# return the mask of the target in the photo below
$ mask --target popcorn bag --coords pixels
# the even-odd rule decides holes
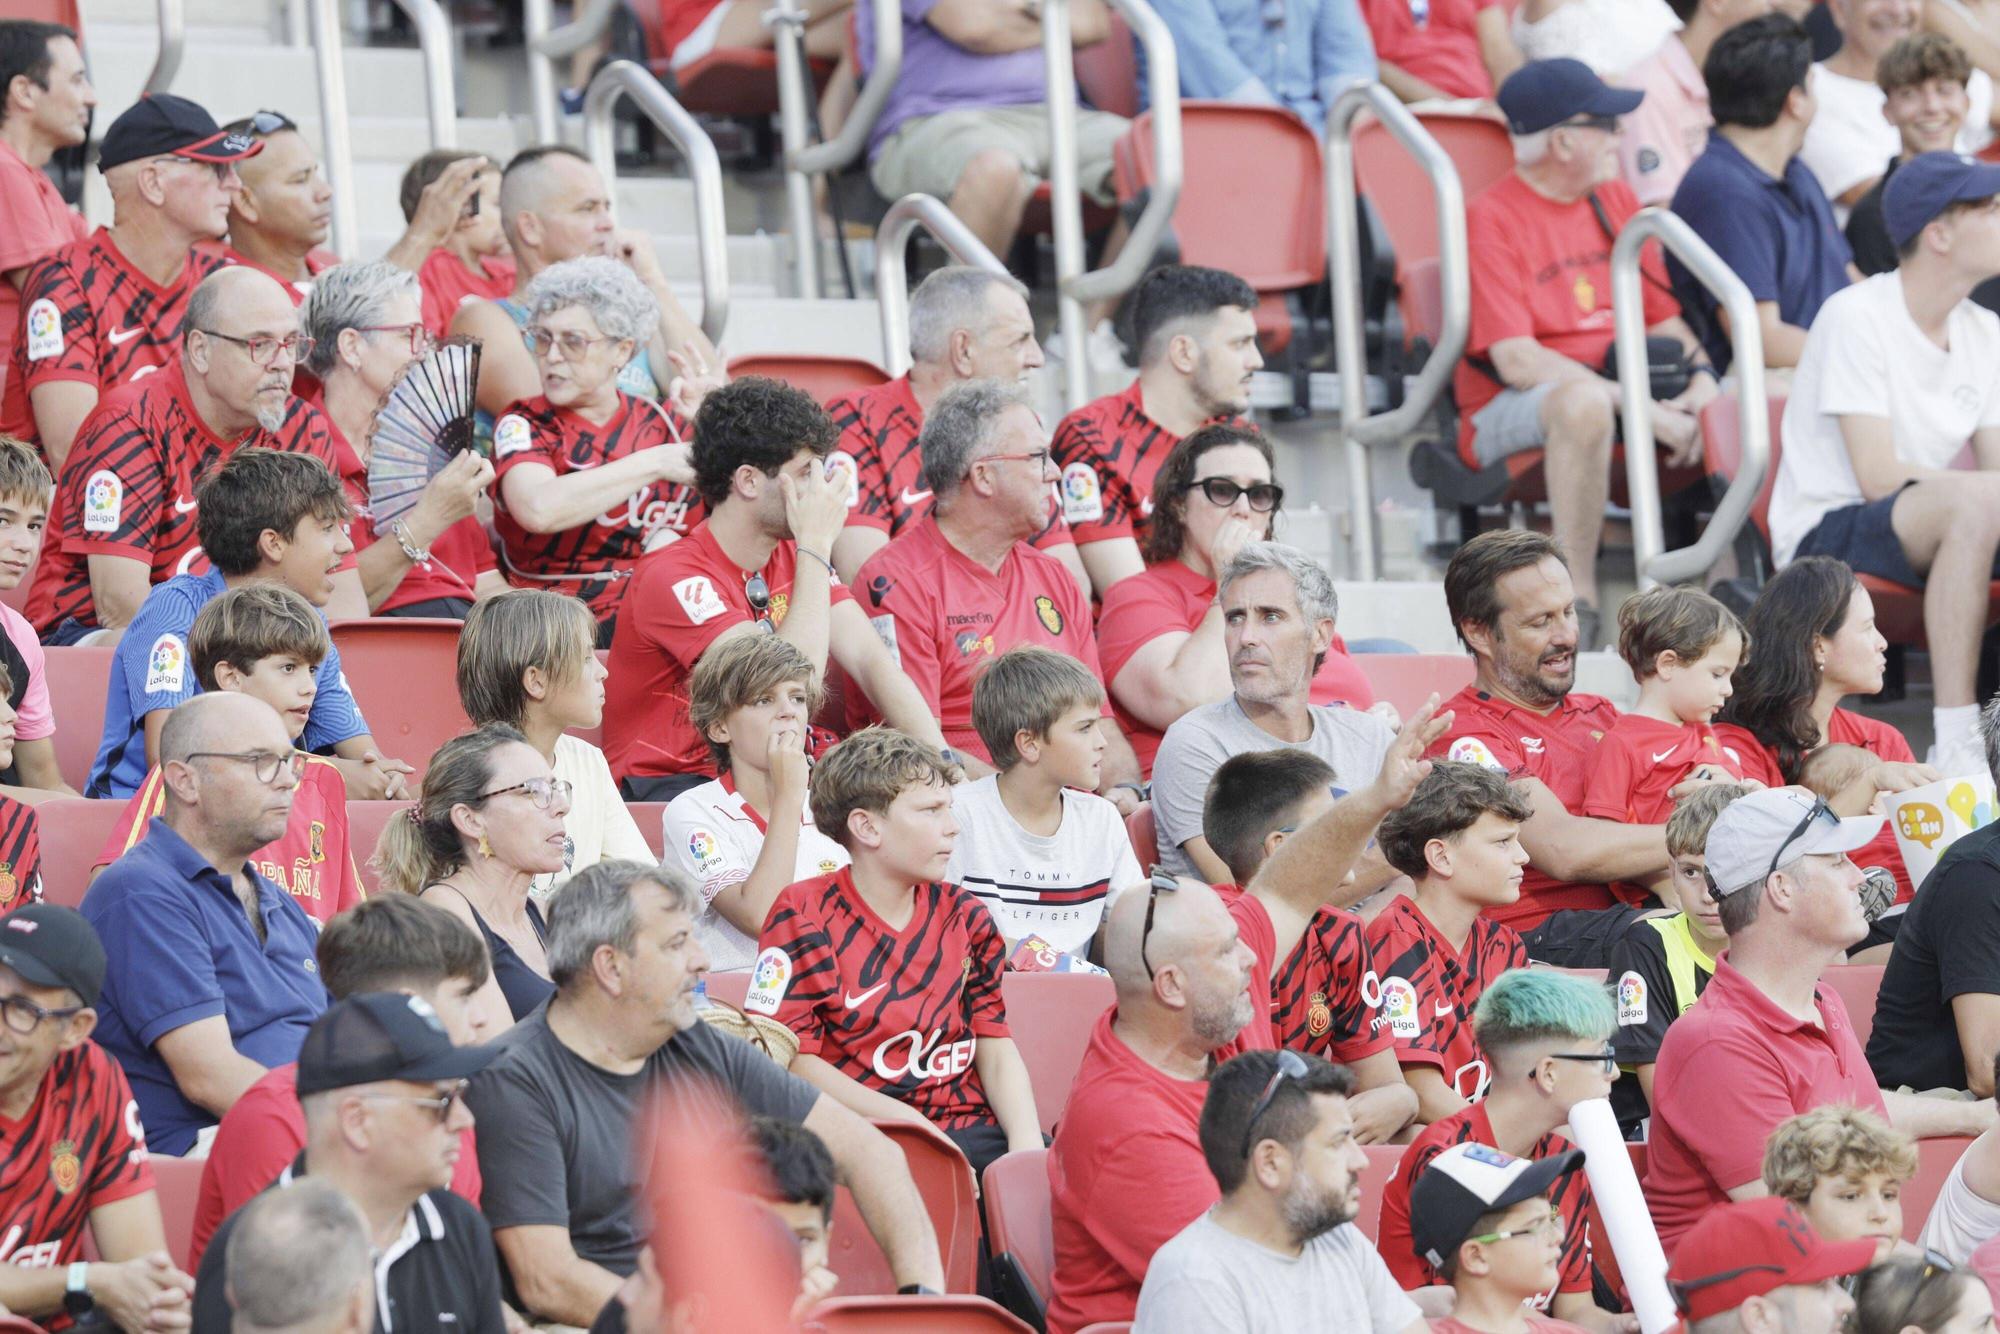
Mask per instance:
[[[1889,826],[1895,833],[1897,845],[1913,884],[1921,885],[1948,847],[1965,834],[1992,822],[1996,812],[1995,784],[1990,773],[1948,779],[1896,794],[1884,794]]]

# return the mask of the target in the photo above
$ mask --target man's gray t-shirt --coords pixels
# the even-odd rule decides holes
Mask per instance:
[[[1313,729],[1307,741],[1283,743],[1253,723],[1234,697],[1191,711],[1170,725],[1154,760],[1151,797],[1162,866],[1178,874],[1198,874],[1180,845],[1201,835],[1204,799],[1212,774],[1231,756],[1290,747],[1316,754],[1333,768],[1338,786],[1351,791],[1372,782],[1396,733],[1381,719],[1368,713],[1331,705],[1310,707]]]
[[[660,1080],[672,1080],[680,1092],[712,1087],[734,1100],[722,1111],[802,1122],[819,1096],[814,1089],[787,1073],[752,1046],[700,1022],[666,1042],[639,1073],[620,1076],[589,1063],[561,1043],[548,1028],[546,1004],[495,1040],[503,1054],[473,1079],[466,1098],[476,1118],[482,1186],[481,1209],[493,1229],[541,1225],[566,1227],[577,1255],[622,1276],[631,1274],[651,1228],[643,1208],[646,1157],[634,1151],[634,1125],[649,1090]]]
[[[1351,1222],[1307,1242],[1299,1257],[1286,1257],[1225,1230],[1206,1212],[1159,1249],[1148,1267],[1137,1308],[1133,1334],[1285,1334],[1306,1330],[1318,1334],[1397,1334],[1422,1319],[1420,1310],[1398,1284],[1375,1248]]]

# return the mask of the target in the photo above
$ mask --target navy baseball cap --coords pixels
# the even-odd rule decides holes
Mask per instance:
[[[1890,178],[1882,199],[1884,219],[1892,242],[1899,250],[1954,203],[1985,200],[2000,194],[2000,166],[1953,153],[1940,151],[1920,154],[1898,168]]]
[[[1585,64],[1569,57],[1528,62],[1507,78],[1498,91],[1497,101],[1514,135],[1534,134],[1581,115],[1622,116],[1636,109],[1643,99],[1643,91],[1610,87]]]
[[[99,160],[100,171],[148,157],[175,156],[208,163],[230,163],[261,153],[264,144],[247,133],[226,133],[202,105],[182,97],[165,93],[145,96],[114,119],[101,141]]]

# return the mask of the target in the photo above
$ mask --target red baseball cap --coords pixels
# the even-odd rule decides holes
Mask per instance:
[[[1824,1242],[1793,1203],[1780,1197],[1767,1197],[1728,1204],[1712,1210],[1683,1236],[1669,1270],[1668,1281],[1678,1309],[1692,1322],[1736,1309],[1748,1298],[1767,1294],[1781,1287],[1811,1284],[1860,1272],[1872,1263],[1877,1243],[1867,1239],[1835,1243]]]

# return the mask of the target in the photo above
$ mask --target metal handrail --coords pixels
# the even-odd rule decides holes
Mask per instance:
[[[838,134],[832,139],[814,146],[787,147],[788,166],[809,175],[831,173],[845,168],[862,157],[874,128],[900,76],[903,57],[903,29],[901,5],[893,0],[879,0],[871,6],[874,40],[870,69]],[[787,86],[811,96],[803,78],[789,81],[780,87],[781,99]],[[807,70],[802,57],[799,65],[802,76]]]
[[[155,61],[141,91],[147,95],[167,92],[177,74],[185,48],[185,17],[183,0],[157,0],[156,8],[159,43]]]
[[[438,0],[393,0],[409,19],[416,33],[425,72],[427,110],[432,149],[454,148],[457,143],[456,131],[457,111],[453,64],[453,40],[449,18]],[[179,0],[162,0],[163,3],[179,3]]]
[[[695,192],[695,224],[702,296],[701,329],[713,344],[721,345],[728,314],[729,288],[722,170],[714,145],[692,115],[676,101],[655,76],[634,61],[618,60],[605,65],[592,79],[584,97],[583,120],[586,151],[613,192],[617,181],[613,111],[620,98],[629,97],[685,159]]]
[[[1690,579],[1711,570],[1742,528],[1769,469],[1770,447],[1764,353],[1756,303],[1747,286],[1682,218],[1654,206],[1640,211],[1623,226],[1611,251],[1611,274],[1623,433],[1636,570],[1640,589]],[[1689,547],[1666,552],[1651,417],[1652,404],[1640,248],[1657,238],[1721,304],[1728,317],[1737,400],[1741,463],[1700,538]]]
[[[1463,188],[1453,160],[1406,107],[1383,84],[1373,82],[1351,85],[1337,96],[1329,113],[1325,162],[1333,328],[1349,499],[1351,578],[1370,582],[1377,575],[1370,444],[1395,438],[1415,428],[1446,389],[1465,345],[1469,321],[1468,253]],[[1389,133],[1422,166],[1431,181],[1436,209],[1443,316],[1438,341],[1421,372],[1409,383],[1400,407],[1370,416],[1368,410],[1359,251],[1358,192],[1352,153],[1353,119],[1364,109],[1371,111]]]
[[[893,377],[907,373],[912,365],[906,255],[909,241],[918,229],[926,230],[958,264],[975,266],[1005,277],[1007,268],[943,202],[927,194],[906,195],[890,206],[878,227],[876,246],[877,299],[883,338],[885,366]]]
[[[565,59],[584,49],[607,30],[619,6],[620,0],[586,0],[569,25],[539,34],[534,40],[534,47],[542,55],[550,59]]]
[[[308,11],[318,82],[325,171],[332,194],[331,240],[334,251],[344,259],[353,260],[358,253],[358,229],[354,193],[354,177],[344,64],[344,50],[339,0],[309,0]]]
[[[541,48],[551,35],[553,23],[552,0],[522,0],[524,41],[528,80],[528,100],[536,144],[546,146],[559,142],[557,94],[552,59]]]

